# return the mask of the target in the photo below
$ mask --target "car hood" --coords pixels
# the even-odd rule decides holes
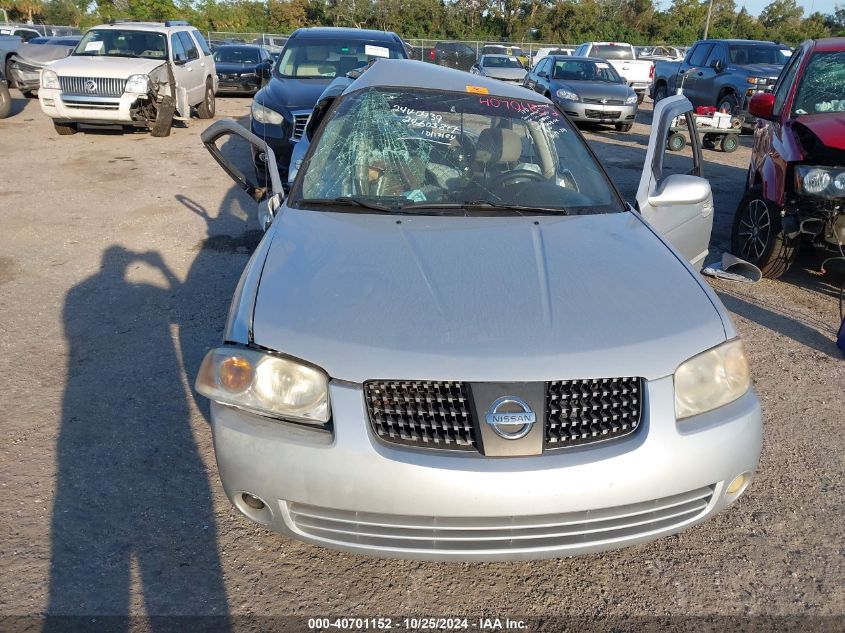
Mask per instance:
[[[777,77],[780,73],[783,67],[779,65],[771,64],[748,64],[746,65],[738,66],[737,68],[748,73],[748,76],[761,77]]]
[[[370,379],[428,379],[480,381],[537,381],[568,378],[640,376],[650,379],[671,374],[683,360],[726,340],[721,318],[695,275],[634,213],[560,217],[456,217],[375,215],[286,209],[273,223],[272,244],[265,262],[254,308],[254,343],[317,364],[334,378],[360,382]]]
[[[794,122],[801,125],[810,130],[821,143],[827,147],[841,150],[845,150],[845,112],[832,112],[827,113],[808,115],[802,115],[797,117]],[[814,148],[804,148],[809,152]]]
[[[312,109],[325,88],[333,81],[332,77],[311,79],[282,79],[274,76],[256,98],[260,103],[277,111],[296,109]]]
[[[65,58],[74,50],[75,46],[40,44],[22,44],[18,49],[16,54],[18,58],[27,63],[34,65],[44,65],[55,60]]]
[[[633,91],[625,84],[614,84],[598,81],[565,81],[555,80],[552,82],[553,92],[562,88],[578,94],[581,98],[598,99],[607,98],[605,99],[625,100]]]
[[[521,68],[484,68],[482,71],[483,75],[493,78],[507,80],[520,80],[524,78],[527,72],[527,71]]]
[[[51,63],[51,68],[60,75],[86,77],[103,77],[126,78],[134,74],[148,74],[163,64],[165,60],[117,57],[95,56],[72,56]]]
[[[259,64],[254,63],[250,64],[227,62],[215,62],[216,73],[232,73],[255,72],[257,67]]]

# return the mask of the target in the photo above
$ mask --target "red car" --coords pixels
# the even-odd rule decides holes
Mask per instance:
[[[778,277],[788,270],[798,245],[805,239],[820,247],[841,254],[845,241],[845,37],[806,41],[797,48],[781,73],[772,93],[755,94],[750,103],[749,112],[758,118],[746,192],[735,214],[732,232],[732,252],[761,268],[766,277]]]

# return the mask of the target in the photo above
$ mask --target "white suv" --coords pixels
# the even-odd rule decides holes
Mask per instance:
[[[214,117],[217,77],[212,54],[204,38],[195,28],[183,21],[169,21],[164,23],[126,22],[97,26],[87,32],[71,56],[55,62],[42,72],[39,99],[42,111],[53,119],[56,131],[62,135],[75,134],[78,123],[148,127],[153,125],[161,112],[171,117],[173,106],[182,117],[189,117],[193,106],[201,119]]]

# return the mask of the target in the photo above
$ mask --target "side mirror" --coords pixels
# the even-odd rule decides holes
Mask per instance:
[[[719,59],[715,59],[710,62],[709,66],[717,72],[721,72],[723,69],[723,64],[721,60]]]
[[[548,77],[548,73],[544,71],[541,71],[537,73],[538,78],[539,77],[546,78]]]
[[[752,116],[763,119],[769,120],[773,120],[773,110],[775,97],[773,93],[766,92],[753,95],[749,105],[749,112]]]
[[[187,62],[187,58],[179,55],[176,55],[174,58],[173,63],[178,66],[184,65]]]
[[[711,187],[709,181],[701,177],[683,174],[674,174],[666,177],[654,193],[650,195],[648,201],[651,206],[658,207],[688,206],[702,203],[711,196]]]

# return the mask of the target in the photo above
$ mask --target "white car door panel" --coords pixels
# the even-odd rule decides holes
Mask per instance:
[[[636,196],[636,201],[641,215],[673,245],[698,271],[707,257],[713,222],[713,204],[710,184],[702,175],[701,150],[690,101],[682,95],[677,95],[662,100],[655,105],[651,132],[643,172]],[[673,121],[677,116],[685,118],[692,148],[692,169],[686,174],[668,174],[664,164],[667,137]]]

